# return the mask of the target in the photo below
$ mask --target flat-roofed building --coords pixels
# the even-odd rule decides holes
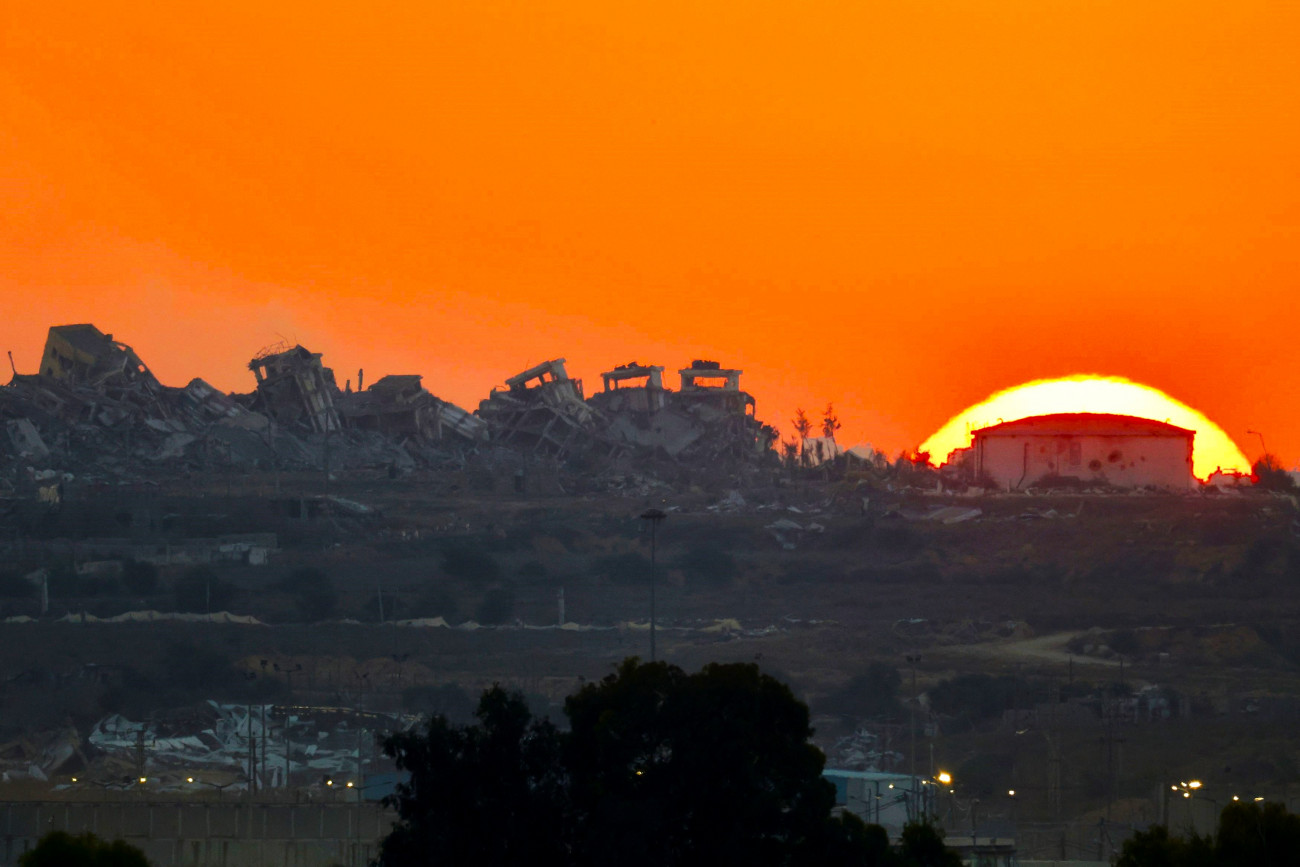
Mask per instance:
[[[1066,478],[1132,488],[1147,486],[1172,489],[1189,489],[1196,485],[1192,462],[1195,431],[1144,418],[1111,414],[1069,413],[1029,417],[975,430],[972,447],[975,473],[1007,489],[1027,488],[1049,477]]]

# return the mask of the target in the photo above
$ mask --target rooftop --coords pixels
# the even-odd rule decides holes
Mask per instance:
[[[1167,423],[1134,416],[1099,413],[1061,413],[1029,417],[1002,423],[973,431],[976,437],[1033,435],[1040,436],[1082,435],[1087,436],[1147,436],[1190,437],[1195,436],[1195,431],[1175,426]]]

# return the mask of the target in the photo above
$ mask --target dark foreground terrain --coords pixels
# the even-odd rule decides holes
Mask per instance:
[[[714,491],[624,477],[582,494],[507,491],[453,475],[331,482],[327,497],[318,477],[227,476],[110,490],[69,490],[57,510],[10,503],[0,586],[0,759],[10,771],[7,798],[86,797],[85,779],[123,773],[85,739],[109,713],[140,721],[212,700],[289,708],[466,714],[478,691],[496,681],[524,692],[542,712],[628,655],[648,656],[651,562],[646,507],[665,509],[655,551],[658,655],[691,671],[710,661],[757,661],[810,703],[830,766],[954,774],[944,818],[952,827],[1013,819],[1043,849],[1057,846],[1063,830],[1199,816],[1177,785],[1198,779],[1197,804],[1246,797],[1290,798],[1300,776],[1294,732],[1300,706],[1300,547],[1293,499],[1257,491],[1181,495],[1076,491],[958,496],[859,479],[772,479]],[[55,735],[76,730],[73,758],[30,775]],[[294,778],[295,787],[319,787],[320,780]]]

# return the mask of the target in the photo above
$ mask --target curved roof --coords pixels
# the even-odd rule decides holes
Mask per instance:
[[[1149,419],[1126,415],[1095,413],[1062,413],[1028,417],[975,430],[974,437],[1003,436],[1138,436],[1194,437],[1196,431]]]

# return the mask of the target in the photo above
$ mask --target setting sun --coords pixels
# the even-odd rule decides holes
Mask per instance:
[[[1228,435],[1201,413],[1154,388],[1117,377],[1081,375],[1067,378],[1034,381],[1003,390],[957,414],[922,444],[920,451],[929,452],[935,464],[943,462],[952,450],[969,446],[972,430],[1032,416],[1059,413],[1105,413],[1134,416],[1164,422],[1196,431],[1193,462],[1195,475],[1203,480],[1217,469],[1248,471],[1251,463]]]

